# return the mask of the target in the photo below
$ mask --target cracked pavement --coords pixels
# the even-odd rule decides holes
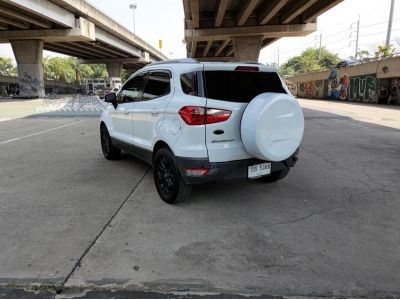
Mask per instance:
[[[257,296],[376,297],[400,296],[400,219],[399,177],[400,171],[400,130],[357,120],[348,115],[323,112],[321,101],[303,101],[306,120],[306,129],[298,163],[286,179],[278,183],[268,184],[251,181],[218,182],[194,188],[191,200],[176,206],[165,205],[157,196],[149,167],[126,154],[121,161],[111,162],[103,159],[98,139],[98,119],[91,117],[72,117],[38,116],[0,122],[0,297],[126,297],[153,298],[190,296],[195,297],[253,297]],[[382,110],[369,108],[375,119]],[[310,109],[314,103],[319,110]],[[345,110],[359,109],[346,106]]]

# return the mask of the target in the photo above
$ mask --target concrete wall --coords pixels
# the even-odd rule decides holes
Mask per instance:
[[[45,80],[44,84],[45,86],[46,94],[50,93],[65,94],[73,94],[77,93],[80,87],[76,84],[68,83],[52,80]],[[18,77],[0,76],[0,96],[9,96],[11,95],[16,96],[20,89]]]
[[[396,104],[400,105],[400,56],[391,58],[369,62],[344,68],[328,70],[294,76],[286,79],[297,85],[297,96],[307,98],[329,99],[347,101],[353,101],[373,103]]]

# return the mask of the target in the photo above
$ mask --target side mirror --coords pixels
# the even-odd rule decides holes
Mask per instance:
[[[112,103],[116,101],[116,93],[108,93],[110,94],[106,94],[105,97],[105,102],[110,103]]]
[[[112,93],[114,92],[107,94],[106,93],[104,101],[108,103],[111,103],[114,107],[115,109],[117,106],[117,98],[116,93]]]

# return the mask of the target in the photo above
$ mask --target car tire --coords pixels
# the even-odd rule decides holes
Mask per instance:
[[[175,160],[174,156],[170,150],[166,148],[160,148],[155,155],[153,163],[153,172],[154,180],[158,194],[162,200],[169,204],[175,204],[184,201],[189,198],[191,191],[191,185],[185,183],[180,172]]]
[[[112,141],[106,126],[102,123],[100,130],[100,135],[102,151],[104,156],[107,160],[116,160],[120,159],[121,155],[121,149],[120,149],[116,147],[112,144]]]
[[[275,182],[281,180],[287,176],[290,170],[290,167],[285,167],[285,168],[278,171],[271,172],[271,174],[267,176],[261,177],[260,180],[261,182],[270,183]]]

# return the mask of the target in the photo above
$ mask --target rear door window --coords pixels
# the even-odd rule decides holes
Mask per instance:
[[[156,98],[161,97],[170,93],[170,77],[168,73],[162,72],[150,72],[148,75],[148,79],[146,85],[144,89],[142,100],[143,101],[151,100]]]
[[[181,85],[182,89],[185,94],[194,96],[198,96],[198,89],[197,72],[189,72],[191,73],[186,73],[181,75],[180,77]]]
[[[282,83],[278,74],[274,72],[257,72],[235,71],[204,71],[206,97],[212,99],[234,102],[248,103],[255,97],[260,94],[268,92],[278,93],[282,93],[286,94],[286,92],[282,85]]]

